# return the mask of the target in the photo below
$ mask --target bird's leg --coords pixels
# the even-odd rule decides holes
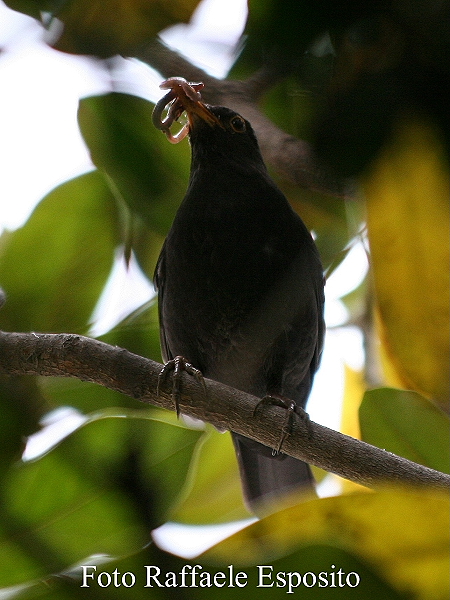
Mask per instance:
[[[177,415],[178,417],[180,413],[179,405],[181,394],[181,379],[183,370],[195,378],[198,383],[202,385],[206,397],[207,391],[205,381],[202,373],[191,364],[182,356],[177,356],[173,359],[168,361],[161,370],[158,377],[157,394],[159,397],[161,381],[166,378],[168,371],[173,371],[172,380],[172,398],[174,402]]]
[[[261,399],[256,405],[253,411],[254,416],[261,405],[272,405],[279,406],[286,409],[286,414],[281,433],[280,439],[277,448],[273,450],[273,456],[281,452],[282,446],[286,438],[289,434],[291,432],[293,419],[295,414],[301,418],[309,421],[309,416],[307,412],[290,399],[278,394],[269,394]]]

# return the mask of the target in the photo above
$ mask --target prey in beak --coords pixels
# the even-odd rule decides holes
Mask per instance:
[[[201,100],[200,90],[204,87],[204,83],[187,82],[184,78],[178,77],[171,77],[163,82],[160,86],[161,89],[170,90],[155,106],[152,116],[152,120],[155,127],[163,131],[170,142],[175,144],[181,141],[188,134],[194,118],[198,117],[207,123],[212,126],[219,125],[222,129],[223,126],[219,120],[208,108]],[[175,123],[184,111],[188,116],[188,121],[176,134],[172,134],[169,128]],[[166,116],[163,118],[164,111],[167,111]]]

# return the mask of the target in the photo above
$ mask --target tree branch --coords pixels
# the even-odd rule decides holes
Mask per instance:
[[[263,157],[268,164],[285,179],[307,189],[345,198],[354,198],[356,194],[355,182],[336,177],[319,164],[312,148],[308,143],[284,132],[265,116],[258,107],[258,102],[264,92],[278,82],[284,75],[280,70],[268,65],[245,80],[222,80],[214,78],[201,69],[193,65],[179,54],[156,39],[135,53],[135,57],[159,71],[163,77],[181,76],[190,81],[201,81],[206,84],[201,96],[210,104],[223,105],[237,111],[250,121],[257,135]]]
[[[72,334],[0,333],[0,373],[10,375],[30,375],[75,377],[83,381],[93,382],[132,397],[142,402],[173,410],[170,385],[161,387],[160,395],[156,393],[161,365],[121,348],[111,346],[94,339]],[[415,463],[302,418],[294,418],[290,432],[283,444],[283,452],[363,485],[371,487],[390,482],[427,486],[448,489],[450,485],[450,476]],[[182,413],[249,437],[274,448],[278,445],[285,418],[285,409],[275,406],[265,406],[254,412],[260,399],[207,379],[207,397],[201,385],[191,377],[184,375],[180,405]]]

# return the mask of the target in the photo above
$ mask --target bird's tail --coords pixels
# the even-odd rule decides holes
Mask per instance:
[[[232,433],[233,440],[238,461],[244,496],[249,509],[258,516],[263,516],[270,511],[270,505],[287,493],[295,491],[302,491],[315,494],[315,485],[310,466],[306,463],[282,453],[274,454],[271,449],[259,443],[237,434]]]

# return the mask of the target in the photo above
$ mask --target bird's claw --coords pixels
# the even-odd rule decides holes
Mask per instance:
[[[207,394],[205,381],[202,372],[191,364],[182,356],[176,356],[175,358],[165,363],[159,374],[157,388],[157,397],[160,393],[160,385],[170,371],[173,371],[172,380],[172,398],[174,402],[177,415],[178,417],[180,413],[179,405],[181,396],[181,379],[183,371],[194,377],[196,380],[202,387],[205,394]]]
[[[280,439],[277,448],[272,451],[273,455],[277,455],[281,452],[284,441],[291,432],[294,415],[297,415],[304,419],[309,420],[309,414],[300,407],[293,401],[283,396],[277,395],[267,395],[260,400],[256,405],[253,411],[253,417],[261,405],[272,405],[281,407],[286,409],[286,414],[281,433]]]
[[[156,104],[152,114],[152,119],[154,126],[164,132],[169,141],[174,144],[180,142],[189,133],[189,127],[188,123],[182,126],[179,132],[175,134],[171,133],[170,128],[173,124],[181,115],[185,109],[183,102],[183,98],[188,99],[194,102],[199,102],[201,98],[200,90],[205,86],[200,82],[187,82],[184,78],[178,77],[171,77],[160,84],[160,89],[169,89],[170,91],[160,100]],[[163,114],[166,109],[167,106],[167,114],[163,119]]]

